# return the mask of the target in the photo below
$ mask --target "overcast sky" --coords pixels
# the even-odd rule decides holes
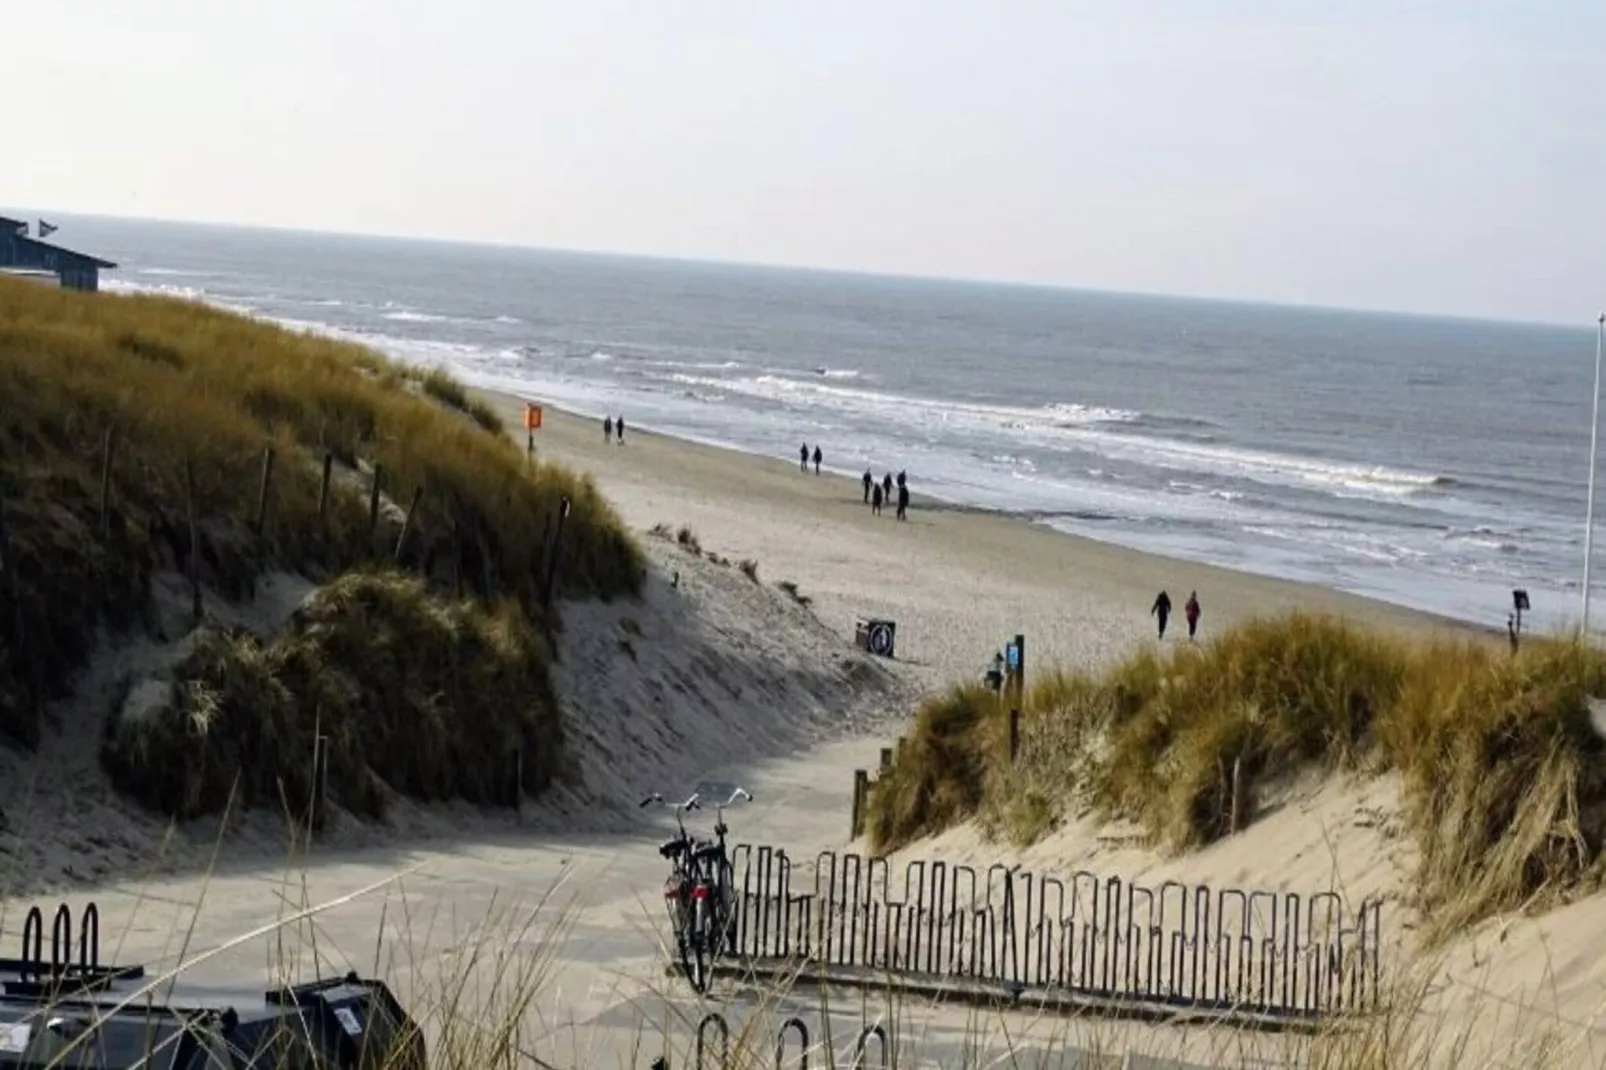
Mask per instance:
[[[7,37],[0,73],[9,137],[0,147],[0,202],[63,211],[241,223],[1116,289],[1591,323],[1606,299],[1606,3],[1251,0],[1168,2],[793,0],[0,0]]]

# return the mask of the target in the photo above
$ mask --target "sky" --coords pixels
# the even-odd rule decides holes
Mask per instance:
[[[270,226],[1472,316],[1591,324],[1606,300],[1606,5],[1597,0],[1439,3],[1291,0],[1036,2],[1029,0],[636,0],[0,0],[9,41],[0,63],[0,99],[16,103],[0,153],[0,202],[56,211]]]

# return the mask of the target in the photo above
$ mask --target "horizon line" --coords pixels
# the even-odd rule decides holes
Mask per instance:
[[[1591,313],[1586,324],[1536,318],[1512,318],[1394,308],[1381,308],[1254,297],[1188,294],[1146,290],[1120,290],[1035,280],[973,276],[931,275],[768,261],[714,259],[680,254],[646,253],[602,249],[535,245],[516,242],[351,230],[326,230],[287,225],[155,216],[123,216],[100,213],[31,208],[25,213],[36,217],[43,212],[61,218],[156,224],[447,246],[461,246],[586,257],[648,261],[670,264],[842,276],[862,279],[1005,288],[1114,297],[1233,305],[1366,316],[1382,316],[1502,326],[1540,327],[1564,330],[1593,330],[1603,311]],[[0,208],[1,212],[21,209]]]

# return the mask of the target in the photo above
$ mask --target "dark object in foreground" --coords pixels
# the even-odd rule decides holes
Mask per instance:
[[[58,907],[52,924],[50,959],[44,958],[44,917],[37,906],[28,913],[20,959],[0,958],[0,1069],[66,1066],[116,1070],[139,1067],[155,1070],[353,1070],[382,1067],[398,1070],[426,1070],[424,1037],[384,983],[355,975],[265,991],[260,1001],[241,1002],[236,989],[226,993],[180,982],[164,1005],[153,1002],[158,987],[141,966],[110,967],[99,964],[99,910],[92,902],[85,910],[75,943],[72,912],[66,905]]]

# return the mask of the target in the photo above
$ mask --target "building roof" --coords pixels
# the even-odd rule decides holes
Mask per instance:
[[[97,268],[111,269],[118,267],[115,263],[23,235],[19,233],[15,238],[19,248],[33,253],[43,261],[52,254],[72,262],[71,266],[80,267],[93,266]]]

